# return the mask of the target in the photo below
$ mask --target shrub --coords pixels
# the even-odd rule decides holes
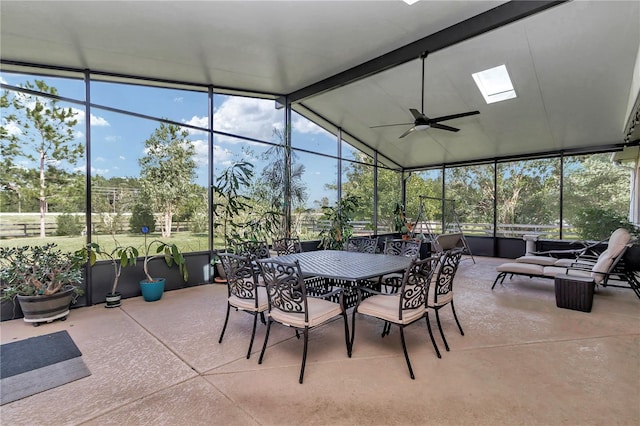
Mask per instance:
[[[151,209],[148,205],[144,204],[135,204],[132,209],[132,214],[129,222],[130,232],[137,233],[142,227],[146,227],[151,230],[155,230],[155,219],[153,213]]]
[[[76,236],[80,235],[82,228],[79,220],[76,216],[69,214],[65,213],[57,216],[56,221],[57,226],[56,231],[56,236]]]
[[[577,212],[575,223],[576,230],[580,238],[587,240],[594,240],[596,241],[608,239],[612,232],[619,228],[624,228],[630,231],[631,234],[637,237],[640,235],[640,229],[632,224],[626,217],[610,209],[606,209],[597,207],[588,207]]]

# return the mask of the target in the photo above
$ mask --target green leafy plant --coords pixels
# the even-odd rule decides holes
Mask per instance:
[[[332,206],[322,206],[323,215],[322,219],[329,221],[329,226],[319,233],[321,241],[318,247],[333,250],[342,250],[347,239],[353,235],[353,227],[351,224],[353,216],[357,209],[360,201],[359,197],[352,195],[348,195],[337,202]]]
[[[574,225],[580,238],[587,240],[592,240],[597,241],[606,239],[610,236],[612,232],[619,228],[624,228],[637,238],[640,237],[640,229],[632,224],[625,216],[620,214],[613,210],[599,207],[588,207],[577,212]]]
[[[144,236],[144,251],[143,270],[147,281],[152,282],[156,281],[150,274],[148,265],[151,260],[158,258],[163,257],[167,265],[171,267],[175,264],[179,269],[184,280],[188,281],[188,273],[184,256],[176,244],[171,244],[155,239],[147,243],[147,236],[149,232],[149,228],[144,225],[141,229]]]
[[[243,189],[249,187],[253,174],[253,164],[246,162],[236,162],[221,172],[221,173],[216,179],[217,183],[213,186],[214,194],[213,211],[214,219],[214,230],[221,228],[224,240],[225,247],[229,248],[233,245],[233,241],[241,239],[240,231],[244,228],[244,224],[239,221],[239,216],[250,209],[249,198],[242,194]]]
[[[80,285],[83,279],[82,270],[87,258],[81,249],[72,253],[61,251],[54,242],[45,245],[14,247],[0,247],[0,281],[2,285],[0,300],[11,300],[17,295],[27,296],[52,295],[72,287],[76,295],[81,295],[83,291]]]
[[[95,263],[97,256],[103,257],[107,259],[111,262],[114,272],[114,279],[111,290],[111,294],[115,294],[117,289],[122,270],[122,268],[132,265],[136,265],[137,259],[139,252],[137,248],[132,246],[121,246],[117,245],[111,252],[104,251],[98,243],[90,243],[85,250],[86,255],[88,255],[91,264]]]

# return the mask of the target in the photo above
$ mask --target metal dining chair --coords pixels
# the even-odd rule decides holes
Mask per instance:
[[[430,284],[439,256],[435,256],[421,260],[414,258],[411,264],[404,273],[397,293],[392,294],[384,293],[365,287],[356,288],[358,300],[352,314],[351,348],[353,348],[355,333],[355,324],[356,314],[368,315],[385,321],[384,330],[392,324],[399,326],[402,346],[405,358],[411,379],[415,379],[407,349],[404,332],[404,327],[425,317],[430,338],[438,358],[442,357],[433,336],[429,320],[426,302]]]
[[[294,263],[283,262],[273,259],[265,259],[257,261],[262,273],[267,290],[268,298],[268,311],[267,328],[263,346],[258,364],[262,364],[266,349],[272,323],[277,322],[285,326],[295,328],[296,332],[302,329],[304,337],[304,346],[299,379],[299,383],[303,383],[307,352],[309,330],[325,323],[339,315],[344,318],[345,340],[348,356],[351,357],[351,353],[347,318],[343,298],[343,289],[338,288],[326,294],[314,296],[309,295],[297,259]],[[326,299],[336,297],[340,301],[337,303]]]
[[[255,336],[258,315],[260,316],[263,323],[266,323],[264,313],[268,308],[268,304],[266,288],[258,284],[258,274],[256,270],[254,261],[250,258],[246,256],[241,256],[229,253],[214,253],[220,259],[226,274],[228,294],[227,303],[227,309],[223,328],[219,338],[219,343],[222,343],[228,322],[230,310],[232,306],[237,311],[244,311],[254,316],[252,332],[246,358],[249,359]]]
[[[346,246],[346,251],[368,253],[376,253],[378,248],[378,237],[360,236],[362,237],[352,237],[348,238]]]
[[[281,238],[273,241],[272,247],[276,252],[278,256],[283,255],[293,254],[302,252],[302,249],[300,240],[297,236],[292,238]]]

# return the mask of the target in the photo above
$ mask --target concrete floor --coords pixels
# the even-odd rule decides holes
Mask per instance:
[[[466,336],[459,335],[449,307],[442,311],[443,325],[452,351],[446,353],[438,336],[443,358],[437,360],[423,321],[407,327],[407,345],[417,380],[410,380],[396,329],[386,338],[380,338],[383,323],[358,316],[353,358],[347,358],[342,322],[335,321],[311,331],[304,385],[297,384],[303,343],[288,328],[273,326],[263,365],[257,363],[266,328],[259,324],[252,359],[245,359],[253,317],[232,311],[224,343],[217,342],[224,318],[226,288],[217,284],[167,292],[159,302],[148,303],[139,298],[124,300],[121,308],[106,310],[102,305],[72,310],[68,320],[34,327],[20,320],[0,323],[0,339],[2,343],[67,329],[79,348],[92,376],[0,407],[0,423],[8,425],[207,425],[298,425],[302,424],[439,425],[640,425],[640,301],[631,290],[599,288],[591,313],[556,308],[553,280],[516,278],[490,290],[500,259],[476,257],[476,265],[469,257],[463,260],[456,279],[456,308]]]

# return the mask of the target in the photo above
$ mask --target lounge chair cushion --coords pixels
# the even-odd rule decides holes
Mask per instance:
[[[542,276],[544,273],[544,267],[540,265],[534,264],[514,262],[510,262],[499,265],[495,268],[499,272],[511,273],[516,274],[527,275]]]
[[[527,256],[522,256],[516,259],[516,262],[520,263],[524,263],[535,264],[545,266],[551,266],[555,264],[559,259],[550,256],[546,256],[526,255]],[[573,259],[565,259],[569,260],[573,261]]]
[[[547,266],[549,267],[544,267],[544,274],[546,277],[553,278],[558,275],[565,274],[572,276],[581,277],[587,277],[587,278],[591,277],[591,272],[588,270],[576,270],[568,269],[565,267],[551,266]]]

